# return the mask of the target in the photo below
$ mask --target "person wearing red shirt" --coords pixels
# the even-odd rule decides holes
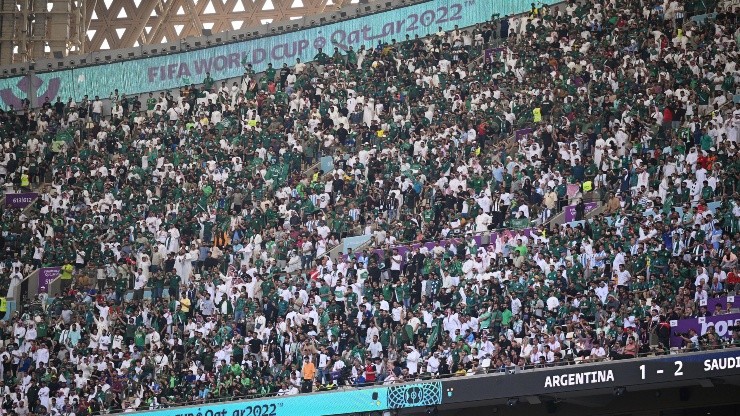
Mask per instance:
[[[701,214],[705,212],[708,208],[705,201],[702,198],[697,204],[695,208],[697,213],[697,214]]]
[[[365,372],[364,376],[367,383],[374,383],[376,380],[376,371],[375,366],[371,361],[369,358],[368,360],[366,360]]]
[[[729,285],[735,285],[740,284],[740,272],[737,267],[735,269],[731,271],[727,274],[726,283]]]
[[[667,129],[673,127],[672,124],[673,122],[674,112],[673,108],[671,104],[667,105],[669,106],[664,107],[663,114],[663,127]]]

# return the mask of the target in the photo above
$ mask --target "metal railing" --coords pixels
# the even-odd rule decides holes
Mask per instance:
[[[321,166],[320,158],[319,156],[319,160],[315,163],[311,165],[304,169],[303,170],[301,174],[301,177],[305,177],[309,175],[311,175],[315,172],[318,172]]]

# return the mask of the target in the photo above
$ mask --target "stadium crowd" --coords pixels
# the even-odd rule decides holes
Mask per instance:
[[[318,51],[313,63],[277,63],[258,75],[248,65],[241,81],[227,86],[210,78],[177,91],[131,96],[115,90],[108,109],[99,97],[61,97],[38,108],[0,112],[3,153],[0,176],[10,188],[43,190],[39,203],[29,210],[2,207],[2,290],[13,296],[24,276],[40,266],[61,266],[62,295],[48,301],[42,295],[0,324],[0,406],[4,415],[82,415],[139,410],[253,395],[289,395],[348,384],[401,382],[421,378],[523,370],[579,362],[630,358],[669,350],[670,320],[731,312],[731,304],[707,312],[701,300],[737,293],[740,223],[738,136],[740,105],[733,103],[738,84],[737,15],[721,10],[713,20],[691,21],[677,1],[622,0],[566,3],[461,29],[354,50]],[[686,349],[737,347],[740,335],[736,330],[730,339],[686,333]],[[371,235],[371,244],[355,252],[327,255],[345,236]],[[551,227],[548,221],[567,205],[575,205],[577,224]],[[447,240],[433,249],[397,250],[401,244]],[[586,219],[584,202],[601,201],[604,212]],[[326,173],[315,166],[321,156],[333,156],[334,168]],[[473,238],[495,230],[489,245]],[[509,138],[521,128],[532,128],[532,133]]]

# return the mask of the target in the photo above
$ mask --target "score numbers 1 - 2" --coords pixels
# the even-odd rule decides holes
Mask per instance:
[[[673,376],[679,377],[684,375],[683,370],[683,362],[679,360],[674,361],[675,369]],[[641,374],[641,379],[646,381],[647,373],[647,365],[643,364],[639,366]],[[658,369],[655,371],[656,375],[664,374],[664,369]]]

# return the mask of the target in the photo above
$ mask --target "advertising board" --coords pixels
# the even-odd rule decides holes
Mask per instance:
[[[274,397],[237,402],[210,404],[199,406],[192,406],[141,412],[142,416],[291,416],[295,415],[308,416],[318,416],[380,411],[413,407],[440,405],[442,400],[442,382],[432,382],[400,385],[396,386],[358,389],[290,396]]]

